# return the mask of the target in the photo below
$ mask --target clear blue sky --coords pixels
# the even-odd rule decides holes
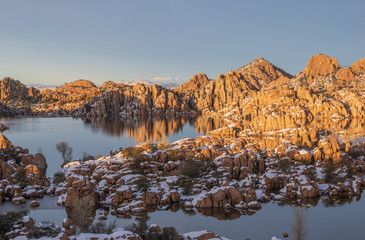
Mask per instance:
[[[365,1],[324,0],[320,1],[270,0],[265,1],[201,0],[145,0],[116,1],[70,0],[66,1],[46,0],[10,0],[0,2],[1,15],[0,30],[0,77],[10,76],[26,83],[60,84],[82,78],[99,83],[109,80],[118,81],[131,81],[143,78],[150,80],[156,77],[169,77],[187,80],[197,73],[205,73],[211,78],[216,78],[217,74],[241,67],[258,57],[263,57],[292,74],[296,74],[303,69],[311,56],[317,53],[323,53],[338,59],[341,65],[351,65],[354,61],[365,57]]]

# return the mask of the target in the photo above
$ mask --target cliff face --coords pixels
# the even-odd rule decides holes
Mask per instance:
[[[237,72],[241,73],[247,81],[248,81],[252,84],[257,88],[265,87],[266,86],[272,82],[277,80],[280,78],[285,78],[289,79],[292,78],[292,75],[275,66],[263,58],[258,58],[253,61],[247,65],[237,70]]]
[[[303,73],[308,79],[308,83],[312,83],[314,79],[318,77],[323,76],[329,75],[333,73],[337,70],[340,69],[340,66],[337,60],[338,59],[336,59],[322,54],[318,54],[312,57],[311,57],[305,69],[304,69]]]
[[[190,110],[180,98],[177,93],[158,85],[149,86],[144,84],[137,84],[133,86],[108,82],[107,84],[103,84],[102,89],[103,89],[102,94],[91,98],[89,102],[74,112],[77,115],[81,115],[90,117],[118,115],[124,117],[154,117],[173,116],[188,112]]]
[[[18,81],[6,78],[1,81],[1,99],[10,100],[18,97],[32,99],[39,104],[32,106],[32,113],[29,108],[14,106],[23,114],[68,114],[88,117],[103,116],[140,117],[144,118],[155,117],[159,118],[201,113],[205,115],[227,119],[240,124],[245,128],[263,131],[279,130],[283,127],[293,127],[313,122],[316,118],[341,119],[364,116],[364,105],[365,101],[362,96],[365,89],[365,59],[361,59],[348,68],[341,68],[337,60],[321,53],[312,57],[303,71],[294,77],[262,58],[258,58],[249,64],[237,70],[224,74],[219,74],[216,79],[211,80],[204,74],[196,74],[190,80],[174,90],[157,85],[150,86],[143,84],[137,84],[133,86],[115,83],[110,81],[106,82],[100,87],[87,80],[78,80],[64,85],[54,90],[46,90],[41,93],[35,89],[26,87]],[[4,106],[3,111],[5,115],[13,110]]]
[[[53,101],[51,100],[58,101],[71,102],[84,101],[98,95],[100,92],[99,88],[92,82],[87,80],[77,80],[74,82],[66,83],[60,87],[56,88],[55,90],[51,90],[47,89],[41,93],[41,100],[44,101]]]
[[[15,80],[9,77],[5,77],[7,78],[3,78],[0,82],[0,100],[2,101],[17,100],[36,100],[39,93],[40,92],[36,89],[32,87],[28,88],[18,80]]]
[[[364,74],[365,72],[365,58],[359,60],[354,63],[353,64],[351,67],[351,71],[353,71],[353,73],[357,75]]]
[[[207,74],[197,74],[193,76],[188,82],[184,83],[177,88],[176,90],[177,92],[186,94],[187,93],[192,92],[194,93],[201,89],[206,87],[209,83],[210,81],[206,75]]]

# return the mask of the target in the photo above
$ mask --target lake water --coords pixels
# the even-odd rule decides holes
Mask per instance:
[[[74,159],[82,158],[83,151],[93,155],[106,155],[112,150],[133,145],[140,142],[151,141],[157,142],[162,141],[173,142],[180,139],[193,137],[205,134],[209,131],[222,126],[222,122],[203,118],[145,121],[131,120],[125,121],[118,119],[103,119],[85,120],[66,117],[64,118],[1,118],[0,122],[9,126],[11,128],[3,133],[15,145],[30,149],[30,153],[35,153],[40,149],[47,159],[48,165],[47,175],[52,177],[54,172],[60,170],[61,160],[54,145],[61,141],[67,141],[74,151]],[[162,227],[173,226],[181,233],[207,229],[217,234],[232,239],[271,239],[272,235],[281,238],[284,232],[289,232],[289,239],[295,239],[292,230],[292,226],[295,222],[292,206],[272,202],[262,205],[262,209],[252,215],[241,215],[236,212],[229,213],[222,210],[214,212],[187,212],[176,206],[170,210],[154,211],[148,214],[149,218],[148,224],[157,224]],[[364,222],[365,218],[365,201],[357,199],[356,201],[346,202],[332,206],[328,206],[327,202],[320,201],[316,206],[312,206],[305,211],[305,226],[308,231],[305,239],[339,239],[362,239],[365,234]],[[56,205],[57,198],[46,196],[42,199],[38,199],[41,205],[36,209],[29,209],[29,201],[25,205],[16,206],[8,202],[0,203],[0,212],[26,210],[36,222],[49,221],[62,226],[62,221],[67,215],[65,208]],[[107,213],[107,222],[116,219],[118,226],[125,227],[136,221],[136,217],[126,218],[118,218]],[[95,219],[104,214],[104,210],[100,209],[95,212]]]
[[[252,215],[241,215],[220,210],[212,214],[200,213],[195,211],[188,213],[181,208],[177,207],[166,210],[161,210],[148,213],[148,224],[157,224],[162,227],[174,226],[180,233],[203,230],[209,230],[219,235],[232,239],[271,239],[272,235],[281,238],[284,232],[289,232],[289,239],[295,239],[294,235],[293,228],[297,223],[294,213],[294,207],[287,205],[282,206],[276,202],[270,202],[272,203],[262,204],[262,209],[256,212]],[[365,205],[365,201],[359,199],[351,201],[339,203],[332,206],[324,201],[319,201],[316,206],[312,206],[304,210],[303,227],[308,230],[305,239],[312,240],[321,240],[325,239],[338,240],[346,239],[351,240],[363,239],[365,235],[364,221]],[[56,205],[56,198],[47,196],[43,199],[39,199],[40,207],[36,209],[30,209],[28,204],[17,206],[12,205],[9,201],[0,205],[0,212],[12,210],[19,211],[28,211],[28,214],[37,222],[45,221],[50,221],[61,227],[62,221],[67,215],[64,208]],[[138,223],[137,217],[133,216],[130,218],[121,218],[108,214],[107,219],[108,222],[115,220],[119,227],[126,227],[133,223]],[[104,214],[104,210],[100,209],[95,212],[95,219]]]
[[[29,149],[30,153],[34,154],[40,151],[45,155],[48,164],[47,175],[52,177],[55,172],[59,171],[62,161],[60,155],[54,146],[61,141],[66,141],[73,149],[73,159],[80,159],[86,153],[96,156],[109,154],[111,150],[117,150],[121,147],[126,147],[135,145],[138,143],[147,141],[156,142],[162,141],[171,143],[180,139],[196,137],[202,135],[221,126],[223,122],[200,117],[187,119],[182,118],[167,120],[123,120],[118,118],[108,119],[104,118],[89,120],[78,119],[70,117],[58,117],[56,118],[1,118],[0,123],[7,125],[10,128],[3,133],[14,145]]]

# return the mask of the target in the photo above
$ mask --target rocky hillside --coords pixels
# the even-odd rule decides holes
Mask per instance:
[[[243,67],[238,69],[237,72],[241,73],[244,77],[247,80],[252,83],[255,87],[259,89],[260,88],[266,86],[272,82],[277,80],[280,78],[285,78],[289,79],[292,78],[292,75],[275,66],[263,58],[258,58],[253,61],[247,65]]]
[[[88,103],[72,112],[73,115],[80,116],[94,117],[97,116],[118,116],[127,118],[132,117],[150,118],[151,117],[178,116],[189,113],[194,114],[182,99],[174,91],[155,84],[151,86],[143,84],[137,84],[133,86],[121,84],[117,84],[112,82],[107,82],[101,86],[99,95],[92,97]]]
[[[32,87],[29,88],[27,87],[19,81],[9,77],[4,77],[0,82],[0,100],[1,102],[5,102],[13,100],[30,100],[32,101],[37,100],[37,95],[38,97],[39,91],[38,90]]]
[[[137,117],[146,118],[154,117],[161,118],[167,116],[194,115],[199,114],[228,119],[241,125],[242,129],[251,129],[257,131],[269,131],[309,124],[318,119],[334,119],[341,120],[364,116],[364,100],[362,96],[365,89],[365,60],[361,59],[348,68],[341,68],[336,59],[322,54],[312,56],[303,71],[294,76],[289,74],[262,58],[257,59],[238,70],[223,74],[219,74],[216,79],[210,79],[204,74],[198,74],[176,89],[170,89],[157,85],[137,84],[133,86],[107,81],[100,88],[88,80],[78,80],[64,85],[54,90],[47,90],[40,92],[35,89],[26,87],[18,81],[8,78],[1,80],[1,98],[6,105],[14,107],[19,110],[19,114],[38,115],[69,115],[89,117],[102,116],[117,116],[125,118]],[[24,99],[30,99],[35,103],[30,106],[23,102],[15,102],[17,98]],[[24,110],[25,105],[29,108]]]

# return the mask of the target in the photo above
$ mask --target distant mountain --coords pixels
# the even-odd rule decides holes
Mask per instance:
[[[181,85],[183,82],[179,80],[175,80],[170,77],[163,78],[157,77],[155,78],[154,78],[150,81],[145,79],[141,79],[136,81],[122,81],[119,83],[130,85],[135,85],[141,83],[141,84],[145,84],[149,86],[152,86],[153,84],[157,84],[167,88],[175,88]]]
[[[52,85],[37,83],[26,83],[28,84],[24,84],[28,87],[33,87],[39,89],[41,91],[48,89],[53,90],[60,86],[61,85]]]

